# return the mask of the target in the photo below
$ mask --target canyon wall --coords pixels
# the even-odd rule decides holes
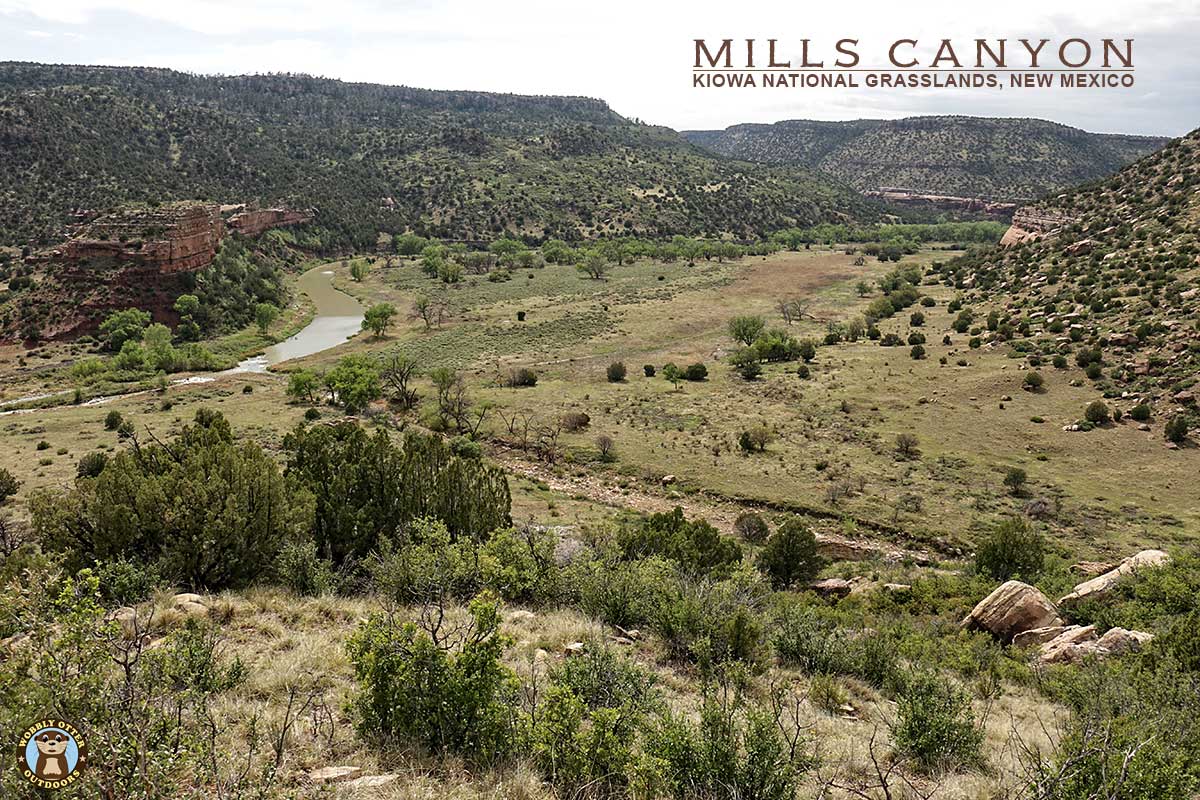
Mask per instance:
[[[1014,214],[1011,226],[1001,239],[1001,246],[1010,246],[1055,235],[1064,227],[1076,221],[1073,217],[1057,212],[1030,206],[1018,208]]]
[[[172,307],[176,297],[186,289],[186,275],[211,265],[224,238],[235,233],[254,238],[269,229],[312,221],[312,212],[283,208],[247,209],[245,205],[221,205],[203,202],[175,202],[153,207],[124,207],[105,214],[80,211],[64,243],[30,255],[26,260],[44,272],[36,287],[37,325],[41,339],[66,339],[94,331],[111,311],[134,307],[150,311],[155,321],[174,324],[178,321]],[[0,341],[28,335],[28,324],[14,319],[0,331]]]
[[[967,212],[998,218],[1006,218],[1013,214],[1016,209],[1016,204],[1012,203],[992,201],[980,198],[922,193],[904,189],[884,187],[877,190],[863,192],[867,196],[876,197],[895,204],[923,207],[929,207],[943,210]]]

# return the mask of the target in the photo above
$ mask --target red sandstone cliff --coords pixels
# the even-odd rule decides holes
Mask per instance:
[[[60,245],[29,256],[28,262],[44,266],[45,274],[38,290],[42,310],[37,321],[43,339],[68,338],[95,330],[103,318],[113,310],[136,307],[151,311],[156,321],[175,323],[172,303],[182,290],[179,276],[205,268],[212,263],[222,240],[232,233],[253,237],[271,228],[303,223],[312,220],[312,213],[281,208],[247,210],[244,205],[228,206],[199,202],[175,202],[151,208],[125,207],[107,214],[80,213],[74,234]],[[17,330],[0,330],[0,339],[15,337]]]

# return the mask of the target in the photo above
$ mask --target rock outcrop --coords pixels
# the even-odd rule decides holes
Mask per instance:
[[[226,231],[218,205],[194,202],[178,202],[153,208],[127,207],[99,217],[81,226],[77,233],[61,245],[31,256],[32,262],[50,262],[62,265],[65,269],[87,267],[94,261],[118,262],[135,267],[147,267],[160,274],[193,271],[210,264]]]
[[[1059,605],[1068,606],[1087,600],[1101,599],[1109,595],[1113,590],[1125,577],[1133,574],[1140,570],[1157,567],[1169,562],[1170,556],[1162,550],[1145,550],[1127,558],[1116,568],[1075,586],[1073,591],[1059,600]]]
[[[1064,227],[1077,221],[1070,216],[1030,206],[1017,208],[1013,215],[1012,224],[1000,241],[1001,246],[1010,246],[1055,235]]]
[[[981,198],[925,193],[902,188],[882,187],[877,190],[863,192],[866,196],[879,198],[891,203],[908,206],[975,213],[997,218],[1007,218],[1014,214],[1018,206],[1014,203],[994,201]]]
[[[1014,580],[1010,580],[1002,584],[984,599],[980,601],[962,622],[961,627],[985,630],[1005,642],[1011,642],[1018,634],[1035,629],[1061,625],[1062,621],[1054,604],[1036,587]]]
[[[1102,636],[1097,637],[1094,625],[1082,626],[1074,625],[1066,628],[1056,637],[1042,644],[1037,659],[1044,664],[1055,664],[1076,663],[1088,657],[1102,658],[1138,650],[1154,639],[1152,634],[1120,628],[1112,628]]]
[[[256,236],[272,228],[284,227],[308,222],[313,219],[312,211],[298,211],[285,208],[271,208],[269,209],[240,211],[231,215],[227,221],[229,228],[243,235],[250,236]]]
[[[44,271],[46,277],[37,283],[37,298],[43,309],[36,320],[40,339],[63,339],[94,331],[109,312],[134,307],[150,311],[156,321],[173,324],[178,320],[171,307],[176,296],[185,290],[186,275],[211,265],[222,241],[232,233],[255,237],[270,228],[310,222],[312,213],[281,208],[247,210],[244,205],[222,206],[214,203],[182,201],[152,207],[126,206],[106,214],[80,213],[65,242],[30,255],[25,261]],[[0,340],[30,335],[13,320],[7,329],[0,328]]]

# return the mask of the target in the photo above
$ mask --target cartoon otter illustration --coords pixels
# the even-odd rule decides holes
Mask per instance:
[[[35,738],[38,754],[37,762],[34,768],[34,774],[39,778],[47,780],[56,780],[65,777],[68,772],[66,753],[69,737],[66,733],[58,730],[51,729],[42,731]]]

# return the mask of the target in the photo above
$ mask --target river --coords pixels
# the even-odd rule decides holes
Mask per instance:
[[[235,367],[221,372],[202,374],[172,380],[172,385],[207,383],[223,376],[248,373],[265,373],[272,366],[282,362],[310,355],[334,347],[359,333],[364,316],[361,304],[353,297],[335,288],[332,284],[333,271],[325,264],[306,271],[295,285],[312,299],[316,313],[310,323],[289,338],[267,348],[263,353],[243,360]],[[55,396],[69,394],[72,390],[27,396],[0,402],[0,409]],[[103,405],[117,398],[149,393],[150,389],[125,394],[96,397],[84,402],[83,406]],[[31,413],[37,409],[0,410],[0,416],[18,413]]]
[[[361,304],[353,297],[335,288],[332,284],[333,271],[324,265],[306,271],[297,282],[297,287],[311,298],[316,308],[316,315],[310,323],[291,337],[268,348],[261,354],[244,360],[224,374],[244,372],[265,372],[269,367],[282,362],[306,356],[334,347],[360,332],[364,316]]]

